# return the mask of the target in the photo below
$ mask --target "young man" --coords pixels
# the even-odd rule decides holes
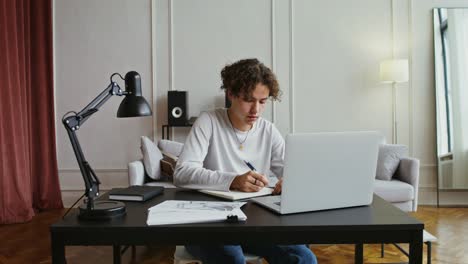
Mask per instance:
[[[218,109],[202,113],[193,126],[188,136],[174,172],[174,182],[177,186],[194,189],[235,190],[247,192],[255,192],[268,185],[269,178],[274,176],[280,179],[275,186],[274,193],[279,194],[281,189],[285,143],[277,128],[270,122],[261,117],[268,99],[278,100],[280,91],[276,77],[270,69],[256,59],[244,59],[227,66],[221,71],[222,85],[231,103],[231,107],[227,109]],[[277,263],[317,263],[315,256],[306,245],[285,245],[281,246],[247,245],[191,246],[185,246],[189,252],[206,263],[245,263],[243,250],[264,257],[270,264]],[[250,163],[256,170],[249,168],[245,161]]]

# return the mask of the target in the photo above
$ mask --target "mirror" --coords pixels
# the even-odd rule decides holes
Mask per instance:
[[[433,10],[434,26],[435,75],[436,105],[437,143],[438,171],[438,190],[468,189],[468,8],[436,8]]]

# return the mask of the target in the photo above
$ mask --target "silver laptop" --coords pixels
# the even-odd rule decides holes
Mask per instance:
[[[368,205],[372,203],[373,193],[373,184],[375,176],[379,143],[382,142],[382,136],[376,132],[339,132],[335,133],[316,133],[290,134],[286,136],[286,143],[282,191],[282,195],[253,198],[253,201],[280,214],[285,214]]]

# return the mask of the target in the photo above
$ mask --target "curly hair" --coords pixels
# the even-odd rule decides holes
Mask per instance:
[[[227,65],[222,69],[221,74],[222,82],[221,89],[228,91],[235,97],[249,98],[256,87],[256,85],[260,83],[268,87],[269,91],[269,97],[273,100],[279,100],[280,94],[281,93],[277,79],[274,73],[266,66],[257,59],[253,58],[251,59],[243,59],[229,65]]]

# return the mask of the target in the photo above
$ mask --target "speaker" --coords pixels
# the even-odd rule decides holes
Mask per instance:
[[[182,126],[186,125],[188,120],[187,117],[187,113],[188,109],[187,104],[187,91],[168,91],[168,126]]]

